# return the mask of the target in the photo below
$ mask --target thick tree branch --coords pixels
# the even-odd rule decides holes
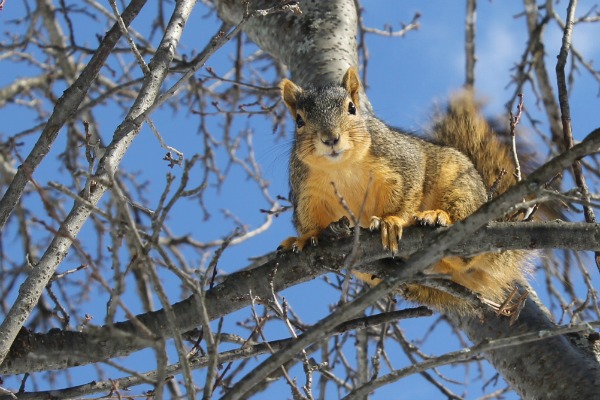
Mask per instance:
[[[596,397],[599,389],[600,367],[598,356],[594,351],[597,345],[593,339],[595,332],[592,328],[579,334],[561,335],[548,338],[542,335],[551,331],[557,326],[534,301],[528,299],[515,324],[511,325],[498,318],[493,324],[483,323],[476,318],[460,318],[454,315],[449,316],[452,322],[466,333],[473,343],[483,343],[491,339],[499,339],[508,338],[517,334],[534,334],[539,331],[539,340],[524,343],[502,350],[498,349],[483,354],[511,386],[518,393],[524,398],[535,399],[554,399],[559,400],[569,398],[579,399]]]
[[[46,334],[40,334],[22,331],[6,360],[0,367],[0,374],[13,374],[63,368],[90,363],[125,355],[149,346],[149,342],[140,340],[134,322],[119,322],[112,327],[95,328],[87,332],[53,331]],[[268,261],[260,266],[232,274],[222,283],[206,293],[205,303],[209,317],[213,320],[250,305],[250,291],[257,297],[266,301],[271,296],[267,277],[275,275],[274,286],[277,291],[311,280],[330,271],[344,268],[345,255],[351,254],[354,238],[350,233],[347,237],[333,241],[321,240],[321,247],[308,249],[299,255],[288,254],[277,257],[272,253]],[[548,222],[544,223],[494,223],[471,236],[452,250],[453,254],[465,256],[502,248],[517,249],[568,248],[575,247],[580,250],[594,250],[600,248],[600,225],[581,223]],[[388,269],[374,262],[390,258],[389,254],[382,250],[378,233],[361,230],[360,247],[354,269],[367,271],[382,276],[389,273]],[[201,323],[193,296],[173,305],[178,332],[184,332],[197,328]],[[446,229],[435,230],[415,227],[408,229],[400,242],[399,257],[406,258],[427,243],[433,235]],[[158,336],[170,338],[171,332],[163,310],[139,315],[137,320]]]
[[[475,48],[476,22],[476,18],[477,12],[476,8],[477,4],[476,0],[467,0],[466,18],[465,25],[465,43],[466,65],[466,74],[465,87],[473,90],[475,82],[475,65],[477,60]]]

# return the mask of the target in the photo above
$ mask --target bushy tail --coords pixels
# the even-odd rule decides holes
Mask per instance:
[[[515,163],[508,144],[504,143],[481,114],[478,105],[471,92],[463,91],[453,96],[446,109],[436,120],[432,128],[436,141],[443,145],[454,147],[469,158],[483,178],[485,186],[495,197],[503,193],[516,183],[515,170]],[[482,254],[470,259],[467,273],[463,274],[459,283],[479,293],[486,302],[501,304],[507,299],[507,295],[513,290],[515,283],[525,281],[524,275],[528,269],[527,261],[530,253],[522,250],[511,250],[499,252]],[[508,307],[505,311],[515,312],[513,308]]]
[[[445,112],[438,117],[432,129],[436,140],[441,144],[455,148],[469,157],[482,177],[488,190],[495,184],[494,196],[504,193],[508,188],[516,183],[514,161],[511,155],[509,146],[501,141],[485,119],[480,113],[479,106],[474,99],[471,91],[463,91],[453,96],[450,101]],[[503,168],[507,173],[502,175]]]

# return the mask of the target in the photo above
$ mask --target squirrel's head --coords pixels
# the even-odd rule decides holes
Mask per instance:
[[[361,83],[355,68],[351,67],[346,71],[340,85],[331,85],[302,89],[291,81],[284,78],[280,85],[283,100],[295,121],[296,125],[296,151],[299,158],[308,164],[317,166],[321,165],[325,167],[345,161],[357,161],[357,157],[362,157],[370,145],[370,138],[360,108],[360,93]]]

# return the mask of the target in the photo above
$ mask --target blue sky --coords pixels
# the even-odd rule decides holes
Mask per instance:
[[[366,25],[378,28],[390,23],[398,30],[400,21],[409,23],[416,11],[421,14],[420,29],[409,33],[403,38],[391,38],[367,35],[367,43],[370,54],[367,92],[377,115],[390,124],[418,131],[426,126],[434,105],[458,89],[464,83],[464,2],[406,0],[401,2],[364,1]],[[478,8],[476,86],[481,97],[486,100],[488,116],[501,114],[514,89],[510,84],[511,69],[524,50],[526,37],[524,17],[514,18],[522,10],[517,2],[481,1]],[[176,234],[190,234],[199,241],[215,239],[230,234],[235,226],[231,219],[224,218],[221,210],[226,209],[253,229],[264,222],[265,216],[258,210],[269,206],[257,191],[256,184],[247,180],[245,172],[234,165],[226,182],[219,190],[210,189],[206,201],[212,218],[202,221],[202,212],[195,201],[182,200],[169,216],[169,224]],[[285,139],[276,139],[268,118],[255,116],[236,119],[236,130],[252,132],[256,156],[272,196],[287,195],[287,161],[291,131]],[[164,185],[165,175],[169,170],[161,160],[165,153],[150,130],[144,127],[122,163],[122,170],[139,172],[148,182],[146,197],[155,205]],[[226,251],[218,267],[223,274],[238,270],[249,264],[248,259],[274,250],[282,239],[294,234],[289,212],[275,219],[268,231]],[[571,108],[575,138],[579,140],[598,126],[599,84],[582,69],[573,88]],[[197,118],[192,113],[180,113],[175,118],[171,109],[165,107],[151,116],[167,143],[190,155],[201,147]],[[327,314],[329,305],[337,301],[338,294],[319,280],[284,291],[284,295],[305,323],[313,323]],[[185,53],[201,49],[220,25],[214,16],[204,17],[207,11],[199,3],[182,39],[181,51]],[[417,375],[375,392],[373,399],[401,398],[412,399],[440,398],[440,393]],[[13,104],[0,108],[0,135],[3,139],[32,126],[32,114],[23,106]],[[599,25],[589,24],[575,28],[574,45],[587,59],[600,60]],[[61,134],[47,159],[33,177],[45,186],[48,181],[70,181],[55,161],[67,143]],[[124,115],[122,111],[107,102],[96,117],[102,121],[99,133],[107,143]],[[447,339],[447,330],[441,329],[422,348],[433,355],[457,349],[456,339]],[[229,72],[235,48],[230,43],[206,63],[220,76]],[[0,60],[3,72],[0,76],[0,87],[18,78],[35,74],[35,69]],[[74,21],[83,42],[90,46],[96,44],[95,35],[103,32],[103,26],[81,18]],[[95,316],[94,323],[101,324],[108,295],[103,290],[92,294],[85,311]],[[0,15],[0,25],[5,29],[21,29],[6,22],[23,15],[22,2],[8,1]],[[556,27],[548,31],[547,51],[548,69],[551,74],[560,45],[561,31]],[[404,321],[399,324],[410,340],[419,340],[434,317],[423,321]],[[153,352],[146,351],[122,361],[125,365],[135,368],[152,366]],[[82,383],[96,378],[92,367],[74,368],[70,373],[74,383]],[[166,272],[160,272],[174,302],[180,299],[179,282]],[[225,318],[225,331],[236,331],[235,321],[251,316],[247,308]],[[143,32],[147,30],[152,12],[149,8],[134,22],[133,27]],[[277,383],[268,393],[274,398],[291,397],[285,384]],[[282,325],[274,324],[267,332],[269,340],[289,336]],[[525,92],[526,107],[535,115],[542,116],[531,92]],[[443,367],[443,373],[460,381],[464,379],[462,367]],[[477,398],[485,381],[471,385],[466,398]],[[216,117],[210,121],[210,130],[218,135],[224,121]],[[134,311],[139,308],[131,282],[129,304]],[[593,1],[579,1],[579,16],[591,7]],[[61,265],[60,271],[72,268],[77,259],[72,257]],[[14,226],[4,232],[6,246],[14,236]],[[201,265],[200,255],[193,253],[188,261],[191,265]],[[24,138],[25,145],[20,151],[24,156],[35,137]],[[561,2],[554,6],[564,19],[566,3]],[[221,168],[227,164],[225,153],[217,154]],[[40,201],[32,195],[26,199],[34,208]],[[406,360],[399,354],[395,367],[404,367]],[[80,237],[84,240],[92,229],[88,223]],[[8,378],[6,387],[19,387],[17,382]],[[297,368],[292,371],[303,383],[303,373]],[[450,386],[460,395],[464,387]],[[158,44],[159,36],[152,37],[154,47]],[[199,71],[198,77],[207,77],[206,71]],[[35,54],[37,50],[31,45],[27,50]],[[389,348],[390,353],[399,353],[399,349]],[[88,276],[82,275],[76,279],[86,280]],[[57,86],[56,92],[59,96],[62,88]],[[488,370],[486,380],[494,374]]]

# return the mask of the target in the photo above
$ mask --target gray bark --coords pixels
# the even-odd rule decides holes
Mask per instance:
[[[357,14],[354,1],[301,1],[302,16],[289,13],[281,13],[268,16],[251,18],[244,27],[244,31],[250,39],[289,68],[291,77],[299,86],[321,85],[339,81],[349,66],[358,66],[357,37]],[[239,24],[244,14],[244,9],[237,0],[214,1],[222,19],[231,24]],[[259,9],[272,6],[274,2],[261,0],[252,3],[252,7]],[[367,97],[363,95],[361,101],[363,109],[373,111]]]
[[[353,1],[307,1],[300,4],[303,12],[300,16],[288,13],[252,18],[245,26],[244,31],[250,39],[289,68],[293,79],[302,86],[309,84],[320,84],[338,81],[349,66],[358,65],[358,57],[356,45],[357,25],[357,15]],[[230,0],[214,2],[221,18],[226,22],[237,25],[242,19],[245,10],[240,1]],[[251,3],[251,7],[261,9],[273,6],[273,1],[257,1]]]
[[[589,332],[555,336],[492,351],[484,355],[522,398],[533,399],[589,399],[597,397],[600,386],[600,362],[597,343],[591,329]],[[536,302],[529,300],[514,325],[510,326],[506,320],[498,319],[488,319],[483,323],[474,318],[461,319],[456,316],[450,316],[455,324],[466,333],[475,344],[492,339],[504,338],[530,332],[541,332],[553,330],[557,326]]]

